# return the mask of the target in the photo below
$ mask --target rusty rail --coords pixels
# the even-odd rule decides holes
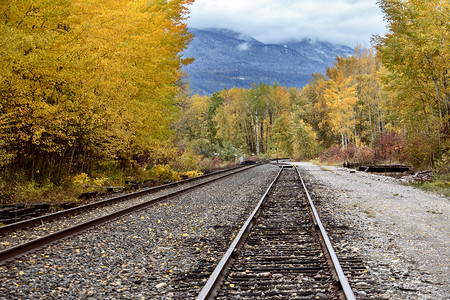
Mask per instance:
[[[346,300],[352,300],[356,299],[352,290],[344,273],[331,243],[323,225],[320,219],[316,209],[313,203],[307,188],[302,177],[298,168],[296,168],[298,174],[300,179],[312,211],[313,213],[314,221],[316,225],[319,229],[321,238],[324,244],[324,248],[330,260],[332,267],[335,272],[337,277],[336,279],[342,289]]]
[[[246,236],[251,229],[255,220],[259,214],[262,206],[268,194],[272,188],[274,184],[280,175],[283,169],[283,166],[280,171],[270,185],[260,200],[250,216],[241,228],[238,234],[233,241],[231,245],[225,254],[220,261],[207,282],[199,294],[196,300],[212,299],[215,295],[220,287],[220,285],[226,275],[224,271],[229,268],[230,264],[231,264],[234,251],[243,243]]]
[[[192,182],[209,177],[238,169],[243,169],[247,166],[239,166],[228,169],[219,171],[205,175],[193,178],[191,178],[163,185],[145,189],[127,194],[103,200],[81,206],[68,209],[34,218],[10,224],[0,227],[0,234],[5,234],[12,231],[37,225],[64,217],[69,215],[73,215],[96,208],[113,204],[119,202],[138,197],[154,193],[169,188]]]

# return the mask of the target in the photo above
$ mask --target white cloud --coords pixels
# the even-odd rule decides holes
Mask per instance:
[[[368,44],[372,34],[385,34],[385,26],[382,13],[375,0],[196,0],[190,9],[190,18],[188,22],[189,26],[200,28],[228,28],[252,36],[265,43],[278,43],[290,40],[299,40],[308,38],[355,46],[359,44]]]
[[[238,45],[237,49],[241,51],[245,51],[250,49],[250,47],[249,43],[243,43],[239,45]]]

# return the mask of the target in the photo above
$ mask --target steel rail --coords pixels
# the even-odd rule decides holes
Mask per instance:
[[[200,187],[244,171],[259,165],[259,164],[246,167],[220,177],[212,179],[160,197],[139,204],[128,208],[123,209],[101,217],[73,226],[28,242],[12,247],[0,251],[0,264],[13,259],[30,252],[37,250],[57,241],[61,240],[67,237],[83,232],[96,226],[118,218],[136,211],[141,210],[149,206],[170,198],[180,195]]]
[[[336,273],[338,282],[346,299],[349,300],[356,300],[355,296],[343,271],[336,254],[332,246],[325,229],[320,219],[316,209],[313,203],[307,188],[302,177],[298,168],[296,168],[297,173],[300,179],[306,195],[310,206],[313,213],[314,220],[316,224],[319,229],[321,237],[325,245],[326,250],[330,258],[334,269]]]
[[[196,299],[198,300],[211,299],[214,297],[220,287],[220,285],[226,275],[224,272],[224,270],[228,269],[232,262],[234,252],[238,246],[239,246],[243,243],[245,238],[252,227],[256,218],[260,214],[262,206],[268,194],[271,190],[274,184],[279,177],[283,169],[283,166],[264,194],[250,216],[241,228],[238,234],[233,241],[231,245],[227,251],[218,264],[203,288],[202,289]]]
[[[192,182],[238,169],[248,168],[248,166],[238,166],[232,168],[215,172],[205,175],[193,178],[191,178],[163,185],[145,189],[127,194],[95,202],[81,206],[57,212],[18,222],[6,225],[0,227],[0,234],[5,234],[20,229],[30,227],[34,225],[37,225],[67,216],[76,214],[99,207],[105,206],[130,199],[153,193],[169,188]]]

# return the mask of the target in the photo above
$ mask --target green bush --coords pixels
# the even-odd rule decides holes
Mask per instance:
[[[216,152],[216,147],[209,140],[205,139],[198,139],[200,140],[195,140],[192,145],[193,150],[196,154],[201,155],[208,157],[215,157],[214,153]]]
[[[235,154],[238,154],[237,151],[233,145],[230,141],[228,141],[224,143],[222,147],[219,148],[219,152],[220,158],[221,158],[226,161],[234,161],[235,159]]]

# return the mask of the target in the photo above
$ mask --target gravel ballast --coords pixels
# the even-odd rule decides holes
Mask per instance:
[[[90,230],[71,239],[67,239],[0,266],[0,299],[194,299],[219,261],[236,234],[279,170],[278,166],[262,165],[215,183]],[[325,227],[345,225],[345,235],[331,233],[330,237],[338,253],[354,253],[362,257],[367,269],[375,278],[389,299],[449,299],[449,245],[448,217],[450,213],[449,200],[402,184],[396,179],[362,172],[350,173],[349,169],[317,166],[308,163],[295,163],[303,172],[319,212],[327,215]]]
[[[187,299],[195,297],[226,250],[237,232],[280,169],[271,165],[262,165],[207,186],[96,228],[73,238],[65,240],[0,266],[0,299],[39,299],[43,298],[74,299],[86,298],[97,299],[166,299],[170,298]]]
[[[32,241],[46,235],[52,234],[56,232],[97,218],[149,201],[181,190],[200,183],[206,182],[224,175],[239,172],[236,170],[231,170],[218,174],[210,174],[213,176],[208,176],[195,178],[195,181],[178,182],[178,185],[167,187],[165,189],[147,194],[143,196],[137,196],[134,198],[123,200],[103,206],[97,207],[93,209],[70,215],[48,222],[43,222],[38,225],[27,228],[15,230],[4,234],[0,234],[0,251],[20,244],[20,243]],[[98,200],[105,200],[108,198],[114,198],[114,196],[108,196]]]
[[[319,211],[333,217],[332,223],[346,226],[346,236],[331,236],[338,252],[354,252],[363,257],[369,271],[384,288],[390,299],[450,299],[449,272],[450,249],[449,218],[450,212],[449,199],[409,186],[404,185],[398,180],[394,178],[362,172],[351,173],[349,169],[328,166],[324,167],[316,166],[310,163],[295,163],[304,173],[309,186],[316,186],[311,193],[318,203]]]

